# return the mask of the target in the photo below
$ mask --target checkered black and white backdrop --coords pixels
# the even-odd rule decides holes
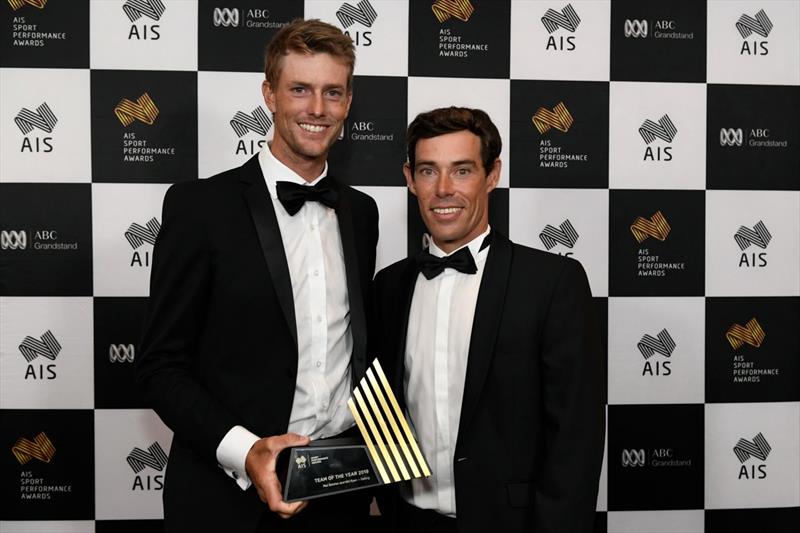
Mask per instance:
[[[264,45],[279,27],[295,17],[321,18],[346,30],[357,46],[354,106],[329,160],[339,177],[376,198],[380,211],[379,269],[420,248],[424,229],[402,177],[405,125],[420,111],[453,104],[485,109],[499,126],[503,141],[501,188],[491,198],[491,223],[518,243],[578,258],[587,270],[599,315],[607,326],[607,444],[597,509],[596,531],[789,531],[800,522],[800,4],[797,0],[305,0],[1,0],[0,5],[0,425],[0,530],[5,531],[158,531],[162,522],[161,491],[172,434],[136,395],[132,369],[147,299],[152,246],[160,227],[162,198],[170,183],[204,178],[248,160],[270,135],[272,120],[260,96]]]

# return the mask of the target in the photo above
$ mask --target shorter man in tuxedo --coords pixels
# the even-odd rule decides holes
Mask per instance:
[[[496,127],[482,110],[451,107],[419,114],[407,129],[408,160],[403,169],[409,189],[417,197],[420,213],[431,237],[429,250],[383,269],[375,279],[380,357],[403,401],[433,475],[400,486],[399,494],[381,506],[403,532],[587,532],[592,530],[603,450],[604,422],[602,352],[587,278],[579,262],[515,244],[488,224],[489,193],[497,186],[501,170],[501,140]]]

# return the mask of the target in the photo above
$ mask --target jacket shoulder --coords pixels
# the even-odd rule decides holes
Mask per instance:
[[[413,258],[404,258],[380,270],[375,277],[375,283],[381,287],[396,285],[402,277],[403,274],[413,261]]]

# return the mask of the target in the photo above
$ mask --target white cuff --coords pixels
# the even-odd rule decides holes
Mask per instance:
[[[252,484],[246,472],[245,463],[248,452],[255,442],[259,440],[260,438],[243,427],[238,425],[231,428],[219,444],[216,451],[216,457],[219,465],[225,472],[230,477],[235,480],[238,486],[243,490],[248,489]]]

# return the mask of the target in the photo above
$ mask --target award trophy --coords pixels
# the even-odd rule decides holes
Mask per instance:
[[[312,442],[305,446],[290,448],[283,451],[278,459],[277,472],[287,474],[282,478],[284,502],[305,500],[417,478],[430,476],[430,471],[377,358],[361,380],[348,401],[349,408],[363,439],[324,439]]]

